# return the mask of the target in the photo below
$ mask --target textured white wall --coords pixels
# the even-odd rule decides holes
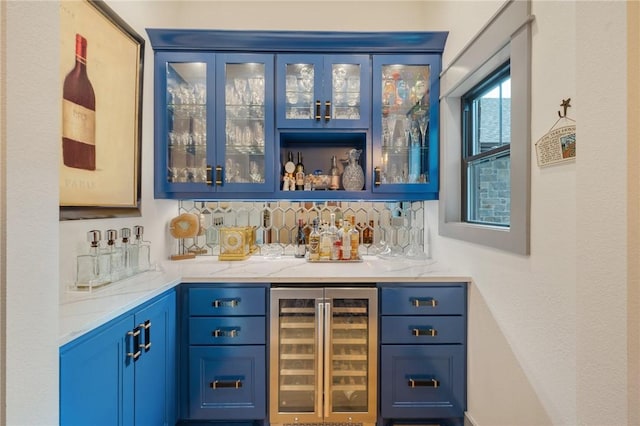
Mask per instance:
[[[627,369],[626,337],[629,308],[626,299],[626,118],[625,29],[624,2],[534,2],[532,142],[553,126],[561,99],[571,97],[574,107],[568,111],[578,122],[578,161],[542,170],[532,163],[532,256],[523,258],[451,240],[433,238],[436,254],[475,278],[470,295],[469,413],[478,426],[513,425],[627,424],[627,384],[636,385]],[[57,2],[6,1],[6,39],[2,55],[6,73],[6,144],[3,171],[6,181],[6,319],[6,424],[55,424],[57,420],[57,302],[59,289],[73,276],[68,257],[80,247],[87,229],[128,226],[128,219],[57,223],[57,178],[59,99]],[[144,37],[144,27],[190,27],[233,29],[405,30],[451,30],[444,58],[445,65],[493,13],[501,2],[355,2],[131,2],[109,1],[111,6]],[[147,43],[143,127],[143,222],[157,248],[165,238],[166,219],[176,211],[173,202],[152,201],[152,47]],[[428,217],[431,224],[437,223],[435,201]],[[604,386],[593,386],[599,377],[605,380]]]
[[[59,32],[58,15],[58,4],[54,2],[6,2],[6,39],[3,48],[6,111],[3,172],[6,186],[6,231],[3,235],[6,249],[6,321],[3,325],[6,340],[5,377],[6,425],[50,425],[58,422],[58,369],[58,289],[56,277],[58,273],[57,245],[58,239],[58,209],[57,168],[59,132],[59,90],[57,41]]]

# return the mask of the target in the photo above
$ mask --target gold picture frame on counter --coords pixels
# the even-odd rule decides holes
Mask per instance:
[[[62,109],[60,142],[61,146],[59,188],[60,220],[140,216],[141,121],[144,39],[102,1],[96,0],[60,2],[60,51],[60,90]]]

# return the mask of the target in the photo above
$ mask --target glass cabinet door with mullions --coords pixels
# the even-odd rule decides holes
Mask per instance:
[[[220,192],[262,192],[273,191],[275,179],[274,175],[273,128],[273,55],[245,54],[218,54],[217,59],[216,87],[218,91],[216,97],[218,117],[222,119],[216,131],[216,161],[214,169],[214,184]]]
[[[172,55],[158,54],[156,60],[156,72],[164,78],[156,78],[156,94],[163,98],[155,101],[156,115],[155,125],[156,145],[156,170],[165,170],[165,174],[156,172],[155,192],[198,191],[206,190],[210,174],[208,170],[211,153],[208,147],[207,136],[213,128],[214,107],[207,102],[213,98],[211,91],[215,67],[212,57],[205,59],[200,55],[192,54],[176,54]]]
[[[440,60],[439,55],[375,55],[373,59],[373,121],[372,125],[373,139],[373,192],[438,193],[438,111]]]
[[[277,114],[278,128],[367,128],[370,120],[370,60],[368,55],[314,55],[285,54],[277,56]]]
[[[156,56],[156,93],[160,98],[155,102],[156,170],[166,170],[164,174],[156,172],[155,191],[156,197],[164,198],[205,195],[211,192],[233,192],[256,193],[273,191],[273,150],[269,148],[273,142],[273,107],[267,101],[273,97],[273,55],[240,55],[204,53],[180,53],[158,52]]]

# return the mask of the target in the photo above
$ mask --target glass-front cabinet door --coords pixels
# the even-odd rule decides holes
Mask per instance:
[[[272,334],[270,346],[271,396],[269,419],[271,425],[318,423],[348,423],[374,425],[376,420],[377,374],[377,290],[373,288],[310,288],[306,289],[276,288],[271,290],[271,324]]]
[[[220,54],[217,58],[217,87],[219,91],[216,97],[220,124],[216,131],[216,149],[215,184],[220,192],[257,192],[274,191],[273,112],[273,55],[243,54]]]
[[[156,56],[156,82],[155,123],[156,151],[155,195],[160,198],[205,196],[212,192],[230,192],[257,193],[273,191],[274,182],[273,171],[273,93],[273,55],[193,53],[186,52],[158,52]]]
[[[159,53],[156,59],[156,71],[161,78],[156,78],[156,96],[161,97],[155,103],[156,166],[155,187],[156,192],[207,191],[212,153],[208,148],[207,135],[212,133],[214,126],[215,110],[208,100],[213,99],[213,88],[215,64],[213,55],[204,59],[202,55],[183,53],[170,55]]]
[[[372,125],[373,139],[373,192],[433,193],[437,195],[438,187],[438,111],[440,60],[439,55],[374,55],[373,60],[373,121]]]
[[[370,55],[315,55],[283,54],[277,56],[277,120],[279,128],[367,128],[370,120]]]

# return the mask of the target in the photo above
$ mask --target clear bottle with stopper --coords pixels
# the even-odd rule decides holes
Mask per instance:
[[[121,238],[122,266],[120,277],[123,278],[128,277],[136,273],[135,269],[136,269],[137,264],[133,262],[137,262],[137,247],[131,243],[131,232],[130,228],[122,228],[120,231]]]
[[[121,278],[122,270],[122,252],[120,248],[116,246],[116,241],[118,237],[118,232],[114,229],[110,229],[106,231],[107,246],[102,249],[102,254],[109,257],[110,261],[110,275],[111,281],[116,281]]]
[[[136,272],[144,272],[149,270],[151,266],[150,261],[150,242],[144,240],[144,227],[140,225],[137,225],[133,227],[135,239],[133,243],[137,248],[137,263],[133,266],[137,265],[137,269]]]
[[[110,257],[102,254],[100,250],[101,232],[98,230],[92,230],[87,233],[87,241],[91,244],[87,253],[77,257],[76,287],[97,287],[111,282],[110,275]]]

